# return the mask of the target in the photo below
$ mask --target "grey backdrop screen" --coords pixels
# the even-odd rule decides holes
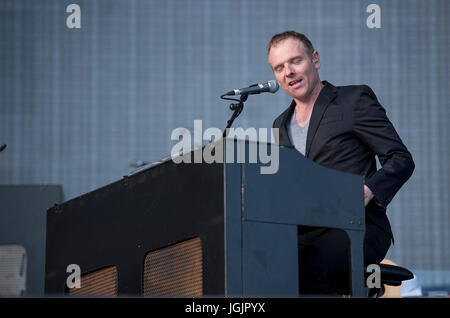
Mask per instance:
[[[1,0],[0,5],[0,143],[9,145],[0,155],[0,184],[63,184],[65,201],[117,180],[134,169],[133,162],[154,161],[168,156],[174,143],[170,138],[172,130],[177,127],[193,128],[194,119],[201,119],[204,127],[224,128],[231,113],[226,102],[218,98],[224,92],[274,78],[266,60],[266,45],[273,34],[290,29],[306,33],[321,55],[320,78],[336,85],[365,84],[371,86],[416,162],[416,171],[390,204],[388,211],[396,240],[388,255],[394,262],[422,272],[422,284],[450,284],[449,149],[449,22],[449,0],[400,0],[396,1],[334,0],[297,1],[249,0],[89,0],[36,0]],[[282,91],[275,94],[264,94],[250,97],[242,114],[234,123],[234,127],[271,127],[274,118],[288,106],[290,98]],[[73,2],[81,7],[81,29],[68,29],[66,8]],[[373,2],[381,7],[381,28],[368,28],[366,7]]]

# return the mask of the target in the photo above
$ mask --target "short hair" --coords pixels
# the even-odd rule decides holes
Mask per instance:
[[[267,47],[267,54],[269,54],[271,48],[275,46],[282,41],[287,39],[289,38],[293,38],[298,40],[304,44],[310,55],[312,55],[314,51],[314,48],[311,42],[305,35],[292,30],[288,30],[290,31],[285,31],[281,33],[275,34],[270,41]]]

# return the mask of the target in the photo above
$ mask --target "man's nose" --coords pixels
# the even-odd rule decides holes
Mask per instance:
[[[285,67],[285,76],[289,78],[292,77],[295,73],[293,68],[292,65],[288,64]]]

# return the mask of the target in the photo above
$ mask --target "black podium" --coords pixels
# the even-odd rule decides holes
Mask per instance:
[[[81,291],[86,286],[97,292],[103,287],[112,289],[104,295],[176,296],[181,295],[208,296],[289,297],[298,295],[298,274],[297,231],[298,225],[319,226],[342,229],[348,234],[351,244],[351,276],[352,296],[365,297],[363,257],[363,244],[365,225],[362,177],[324,168],[307,159],[295,150],[281,147],[273,148],[279,151],[279,170],[273,174],[262,174],[260,169],[265,164],[249,162],[249,149],[255,143],[227,140],[233,146],[223,148],[224,157],[233,149],[233,162],[215,163],[174,163],[171,158],[142,168],[111,184],[49,209],[47,213],[46,266],[45,289],[47,294],[71,294],[77,288],[68,288],[68,265],[75,264],[81,269]],[[201,156],[202,148],[184,156]],[[244,160],[238,158],[238,147],[245,153]],[[96,272],[103,269],[107,272],[96,276]]]

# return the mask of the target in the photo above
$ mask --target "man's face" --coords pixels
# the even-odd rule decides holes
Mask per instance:
[[[307,101],[311,93],[320,82],[318,71],[320,67],[320,58],[318,52],[314,51],[313,56],[317,58],[317,62],[312,62],[312,57],[302,42],[293,38],[287,38],[271,48],[268,55],[268,61],[280,86],[282,87],[284,91],[296,100],[303,101]]]

